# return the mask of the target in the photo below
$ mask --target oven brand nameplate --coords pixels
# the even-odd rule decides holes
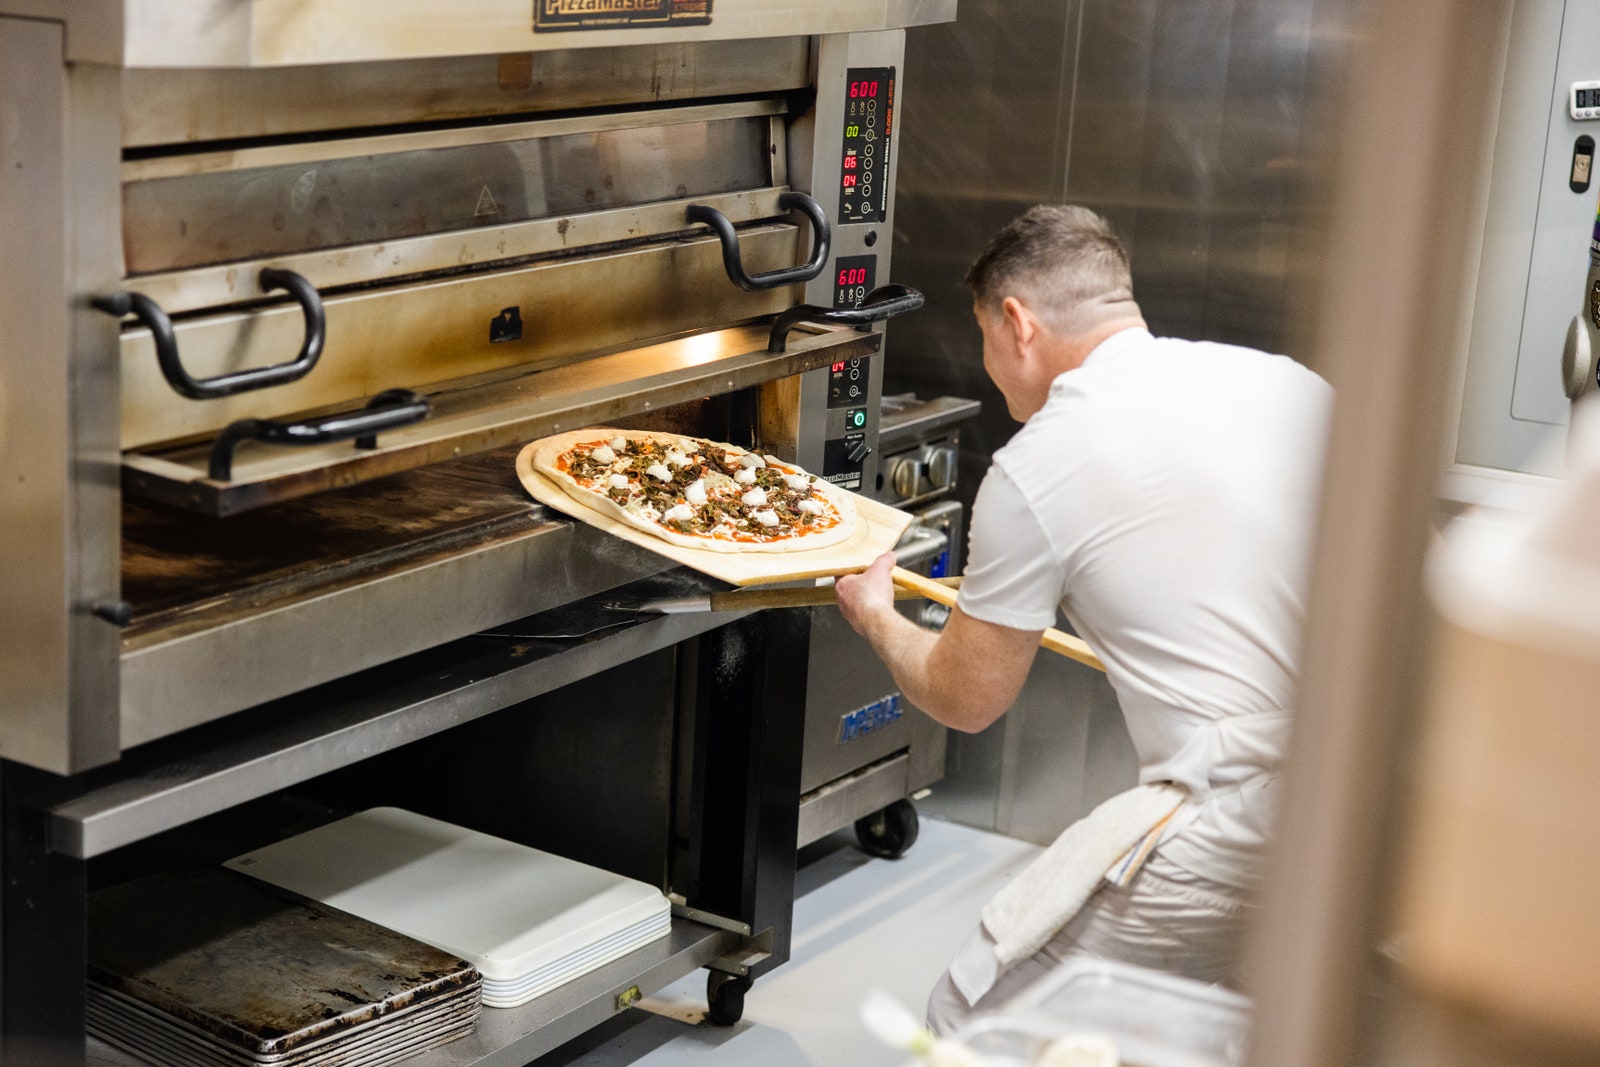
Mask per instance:
[[[903,716],[901,694],[895,693],[842,716],[838,742],[840,746],[892,725]]]
[[[534,8],[534,32],[641,28],[665,26],[709,25],[712,20],[712,0],[536,0]]]

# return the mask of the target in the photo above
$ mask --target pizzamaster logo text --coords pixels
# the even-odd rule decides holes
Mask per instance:
[[[662,13],[666,10],[669,0],[545,0],[545,12],[547,16],[650,14]]]

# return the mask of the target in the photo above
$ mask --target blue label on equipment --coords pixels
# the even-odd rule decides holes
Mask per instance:
[[[901,694],[895,693],[841,717],[839,744],[843,745],[871,733],[886,727],[902,717]]]

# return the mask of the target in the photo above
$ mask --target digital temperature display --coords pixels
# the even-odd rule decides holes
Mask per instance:
[[[852,68],[847,71],[843,123],[843,146],[839,181],[840,197],[839,222],[885,222],[887,212],[889,159],[895,100],[895,68]]]
[[[840,257],[835,261],[834,276],[835,284],[833,304],[835,308],[856,308],[875,285],[876,255],[867,255]]]

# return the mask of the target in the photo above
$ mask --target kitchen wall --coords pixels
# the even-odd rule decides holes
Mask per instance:
[[[1329,121],[1357,4],[1351,0],[962,0],[956,22],[908,34],[892,280],[919,288],[929,297],[922,312],[896,320],[890,331],[885,391],[978,397],[985,411],[964,430],[959,489],[969,505],[991,455],[1017,428],[979,366],[980,340],[960,278],[989,235],[1033,203],[1081,203],[1107,215],[1130,249],[1137,297],[1157,334],[1238,343],[1300,356],[1309,330],[1303,293],[1315,282],[1321,195],[1335,132]],[[1112,693],[1098,672],[1043,654],[1018,705],[987,732],[952,737],[947,779],[923,805],[931,813],[1043,843],[1103,798],[1133,782],[1136,762]]]

